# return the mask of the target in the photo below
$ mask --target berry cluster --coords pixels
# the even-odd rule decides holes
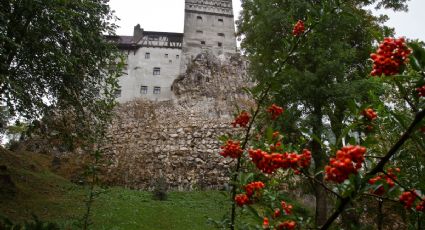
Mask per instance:
[[[265,187],[265,184],[263,182],[259,181],[257,182],[253,182],[245,186],[246,195],[250,198],[252,197],[258,192]]]
[[[242,207],[243,205],[250,204],[251,202],[249,198],[246,194],[237,194],[235,197],[235,201],[238,206]]]
[[[372,121],[376,119],[377,118],[377,114],[372,108],[368,108],[364,110],[363,109],[362,114],[367,120]]]
[[[251,182],[253,183],[248,184],[244,187],[245,191],[245,194],[239,194],[235,196],[235,202],[236,202],[238,206],[242,206],[246,204],[251,204],[252,202],[252,198],[254,197],[258,197],[260,194],[261,188],[262,190],[265,186],[265,184],[263,182],[259,181],[255,182]]]
[[[335,158],[330,158],[330,163],[325,167],[326,179],[327,180],[333,181],[337,183],[341,183],[347,179],[350,174],[357,174],[358,170],[362,167],[362,163],[364,162],[364,155],[366,151],[366,148],[361,146],[347,146],[337,151]]]
[[[404,206],[406,209],[410,209],[413,205],[413,204],[418,196],[416,192],[414,191],[406,191],[408,192],[404,192],[400,195],[399,200]]]
[[[267,110],[267,112],[271,115],[271,119],[274,120],[276,120],[284,111],[284,109],[283,108],[278,106],[274,104],[272,104]]]
[[[302,20],[298,20],[296,24],[295,24],[292,32],[293,36],[300,36],[303,32],[304,34],[305,29],[304,22]]]
[[[395,169],[388,169],[386,175],[379,175],[373,178],[369,179],[368,183],[372,185],[376,184],[378,181],[382,183],[386,183],[389,188],[391,188],[395,186],[395,184],[394,180],[398,179],[394,172],[400,172],[400,169],[398,168]],[[384,194],[386,191],[385,192],[385,188],[383,185],[379,185],[374,191],[371,191],[375,194],[380,196]]]
[[[425,85],[423,85],[423,86],[416,89],[417,92],[418,90],[419,96],[420,97],[425,97]]]
[[[416,206],[416,210],[418,211],[425,212],[425,200],[422,198],[420,198],[416,191],[413,190],[411,191],[404,192],[400,195],[399,200],[404,206],[406,209],[410,209],[418,198],[420,201]]]
[[[286,215],[290,215],[292,212],[293,205],[292,207],[292,205],[288,205],[285,201],[281,201],[282,210],[284,210]],[[274,210],[273,217],[274,218],[276,218],[281,216],[281,209],[277,208]]]
[[[278,153],[274,153],[270,154],[260,149],[254,150],[249,150],[249,154],[253,162],[259,170],[260,169],[263,173],[271,174],[280,168],[286,169],[290,168],[294,169],[297,174],[300,168],[305,168],[309,166],[311,161],[311,153],[308,149],[304,149],[302,154],[290,153],[284,153],[282,154]]]
[[[251,117],[249,113],[245,111],[244,111],[240,113],[231,124],[232,124],[233,127],[237,127],[238,124],[241,127],[247,127],[248,124]]]
[[[242,150],[239,142],[238,141],[228,140],[224,146],[221,146],[222,152],[220,152],[220,155],[224,157],[237,158],[241,157],[243,150]]]
[[[289,215],[293,212],[292,211],[293,206],[289,204],[288,205],[285,201],[281,201],[281,205],[283,210],[285,210],[286,214]]]
[[[383,74],[388,76],[398,74],[401,68],[408,60],[408,55],[412,52],[407,46],[404,38],[394,39],[396,38],[385,38],[383,42],[379,46],[377,52],[371,54],[371,58],[374,62],[373,69],[371,73],[372,76],[379,76]]]
[[[295,229],[296,225],[296,222],[291,220],[287,220],[289,221],[286,221],[282,223],[280,223],[277,227],[278,230],[291,230]]]

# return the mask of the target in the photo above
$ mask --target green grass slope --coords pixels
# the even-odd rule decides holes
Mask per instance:
[[[84,187],[76,185],[50,171],[51,157],[44,155],[24,152],[16,153],[0,148],[0,178],[10,177],[13,185],[8,184],[0,179],[0,208],[0,215],[16,222],[31,221],[33,213],[43,221],[55,222],[65,229],[77,229],[74,224],[82,217],[85,210],[84,200],[87,193]],[[164,201],[152,200],[152,193],[111,187],[97,197],[93,206],[91,229],[150,229],[154,230],[165,229],[214,229],[206,223],[208,218],[219,219],[229,211],[229,203],[225,195],[217,191],[191,192],[172,192],[168,194],[168,200]]]

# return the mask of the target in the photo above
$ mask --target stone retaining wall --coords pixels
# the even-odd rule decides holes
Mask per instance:
[[[219,136],[236,131],[229,125],[233,119],[233,112],[236,104],[241,108],[252,106],[252,102],[241,88],[250,86],[246,73],[246,63],[239,57],[218,58],[205,53],[198,56],[186,74],[179,77],[173,84],[173,89],[176,95],[176,100],[164,102],[156,102],[139,100],[127,103],[118,107],[117,116],[109,132],[109,141],[105,148],[109,159],[111,163],[107,170],[106,183],[141,189],[151,189],[158,178],[164,177],[171,188],[182,190],[198,188],[221,188],[229,182],[230,168],[233,162],[229,159],[225,159],[219,155],[220,149]]]

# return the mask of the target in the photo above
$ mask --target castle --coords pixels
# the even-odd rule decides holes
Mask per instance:
[[[126,55],[126,61],[125,75],[119,78],[120,90],[116,91],[117,102],[124,103],[138,98],[142,98],[154,101],[165,101],[173,99],[173,94],[172,85],[175,79],[181,74],[185,72],[187,67],[196,56],[206,50],[216,56],[231,54],[236,52],[236,44],[234,18],[232,4],[232,0],[185,0],[185,8],[184,33],[172,33],[166,32],[144,31],[139,25],[135,26],[133,36],[116,36],[112,38],[118,43],[119,49]]]

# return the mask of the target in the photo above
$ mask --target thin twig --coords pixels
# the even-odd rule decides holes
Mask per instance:
[[[399,203],[399,201],[385,197],[380,196],[375,194],[369,193],[362,193],[359,195],[364,196],[368,196],[376,198],[383,200],[390,201],[395,203]]]
[[[329,188],[321,181],[316,179],[316,178],[310,175],[303,171],[303,172],[301,173],[309,179],[320,185],[326,190],[330,192],[338,198],[340,199],[344,198],[341,195]]]
[[[376,156],[366,155],[363,157],[370,158],[376,158],[381,159],[384,157],[380,156]]]

